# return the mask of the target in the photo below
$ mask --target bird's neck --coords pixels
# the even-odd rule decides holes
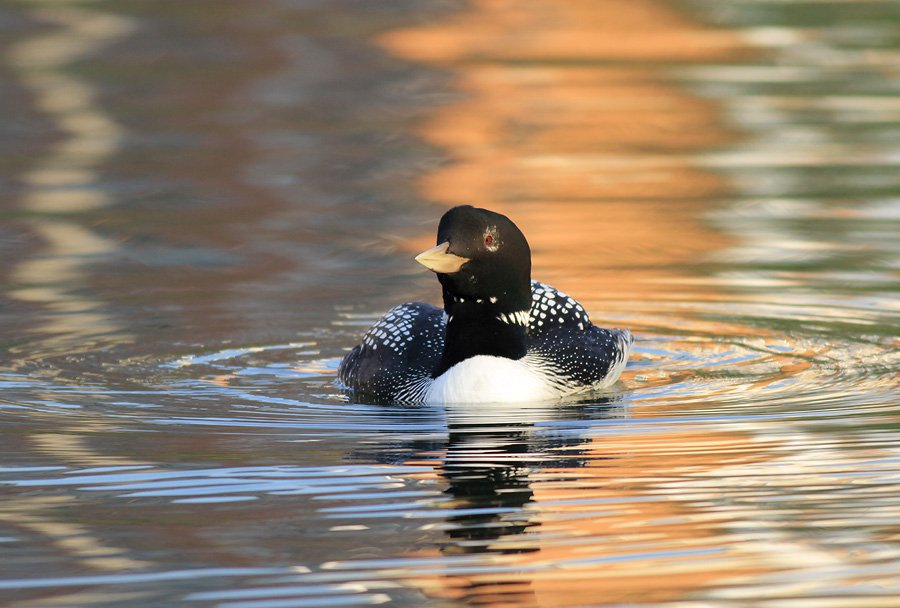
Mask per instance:
[[[461,361],[477,355],[488,355],[507,358],[515,360],[525,356],[527,348],[527,333],[529,324],[530,292],[528,302],[500,301],[490,298],[474,298],[453,296],[445,290],[444,295],[445,311],[448,317],[444,351],[439,365],[433,376],[437,377]]]

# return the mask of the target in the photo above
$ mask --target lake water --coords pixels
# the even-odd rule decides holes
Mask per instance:
[[[20,606],[173,606],[267,608],[369,605],[455,607],[671,606],[681,608],[888,608],[900,605],[900,4],[887,1],[696,0],[360,1],[59,2],[14,2],[0,8],[0,346],[0,604]],[[534,249],[534,276],[579,298],[599,325],[630,326],[637,339],[635,355],[614,391],[569,402],[503,409],[381,406],[348,395],[334,384],[336,365],[369,324],[397,302],[439,299],[437,282],[411,258],[433,242],[437,221],[447,207],[468,202],[506,213],[523,228]]]

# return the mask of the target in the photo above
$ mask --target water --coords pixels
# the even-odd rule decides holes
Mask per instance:
[[[894,2],[750,2],[735,0],[627,3],[271,2],[251,3],[16,3],[0,10],[2,69],[0,367],[0,599],[15,606],[466,606],[891,607],[900,605],[900,433],[897,388],[900,383],[900,181],[898,174],[900,7]],[[416,408],[373,404],[347,395],[333,383],[339,358],[380,314],[399,301],[438,298],[436,282],[410,259],[432,243],[437,220],[447,205],[477,203],[511,215],[530,237],[536,276],[579,298],[599,323],[632,328],[638,349],[616,390],[590,398],[518,409]]]

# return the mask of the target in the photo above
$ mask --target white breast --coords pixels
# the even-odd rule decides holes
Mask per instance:
[[[425,394],[425,403],[519,403],[550,400],[560,397],[562,392],[546,382],[535,370],[519,361],[487,355],[479,355],[460,362],[435,379]]]

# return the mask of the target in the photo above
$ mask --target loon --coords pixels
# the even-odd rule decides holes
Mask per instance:
[[[531,255],[528,241],[516,225],[502,214],[466,205],[452,208],[439,220],[437,246],[418,255],[415,260],[436,273],[443,290],[443,310],[431,304],[418,302],[402,304],[392,309],[365,333],[361,343],[345,355],[338,369],[338,380],[346,387],[376,398],[409,403],[433,404],[547,401],[613,385],[622,373],[634,344],[630,330],[606,329],[593,325],[583,307],[571,297],[546,284],[531,280]]]

